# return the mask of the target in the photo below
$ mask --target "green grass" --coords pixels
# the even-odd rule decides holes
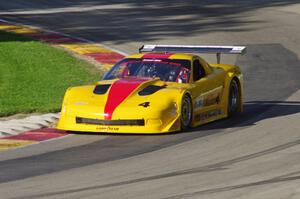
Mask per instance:
[[[78,85],[83,85],[88,83],[92,83],[100,79],[101,75],[100,71],[93,66],[83,61],[77,59],[62,50],[58,49],[37,41],[33,41],[27,38],[14,34],[0,31],[0,117],[12,115],[18,113],[28,113],[37,112],[41,113],[48,112],[59,112],[64,94],[67,87]]]

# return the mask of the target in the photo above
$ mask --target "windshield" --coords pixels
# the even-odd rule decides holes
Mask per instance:
[[[190,61],[186,60],[164,59],[139,59],[129,58],[123,60],[119,62],[108,71],[103,78],[105,80],[128,77],[147,78],[159,78],[163,81],[175,82],[184,83],[188,83],[190,76]]]

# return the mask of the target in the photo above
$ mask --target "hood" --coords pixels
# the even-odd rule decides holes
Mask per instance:
[[[104,113],[105,119],[111,119],[114,111],[121,103],[133,93],[138,92],[138,94],[142,96],[151,94],[163,88],[164,88],[165,83],[159,80],[160,79],[144,78],[123,78],[125,79],[120,79],[115,81],[110,84],[98,82],[101,84],[96,85],[94,92],[96,94],[103,94],[107,93],[107,98],[106,103],[104,109]]]

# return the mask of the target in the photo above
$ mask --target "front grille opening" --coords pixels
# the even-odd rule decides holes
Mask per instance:
[[[76,117],[76,123],[79,124],[88,124],[99,125],[122,126],[144,126],[145,124],[145,123],[144,119],[134,120],[108,120],[92,119],[88,118]]]

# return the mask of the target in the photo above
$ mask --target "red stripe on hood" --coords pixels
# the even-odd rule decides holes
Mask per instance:
[[[155,59],[167,59],[175,53],[146,53],[148,54],[144,54],[142,57],[142,58]]]
[[[104,112],[105,113],[104,116],[105,119],[110,120],[112,117],[112,115],[117,106],[127,98],[138,86],[148,80],[142,79],[122,79],[113,83],[110,89],[105,107]]]

